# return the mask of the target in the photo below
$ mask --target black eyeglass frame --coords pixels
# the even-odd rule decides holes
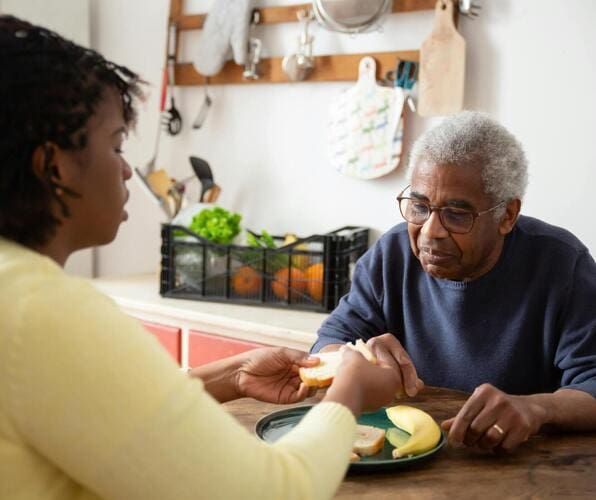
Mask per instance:
[[[460,208],[445,206],[434,206],[425,201],[414,198],[401,196],[412,185],[407,185],[396,198],[400,212],[405,221],[416,226],[423,226],[430,218],[434,210],[438,212],[440,221],[443,226],[449,233],[458,234],[467,234],[471,232],[474,226],[476,219],[480,216],[495,210],[506,204],[505,199],[496,205],[486,210],[480,211],[476,211]],[[443,210],[453,210],[455,209],[459,211],[468,213],[472,215],[472,221],[468,230],[464,232],[460,231],[455,231],[448,229],[443,219]],[[402,200],[412,200],[425,205],[428,206],[429,210],[427,217],[421,224],[410,222],[403,213],[401,204]]]

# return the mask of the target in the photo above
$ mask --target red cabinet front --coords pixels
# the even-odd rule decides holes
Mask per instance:
[[[253,349],[263,347],[263,345],[211,335],[191,330],[189,333],[189,366],[193,367]]]
[[[181,329],[144,321],[142,321],[143,326],[151,333],[156,336],[158,340],[170,355],[180,364],[181,356]]]

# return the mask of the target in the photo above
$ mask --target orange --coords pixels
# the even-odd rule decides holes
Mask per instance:
[[[322,302],[323,294],[323,289],[324,267],[323,263],[321,262],[309,266],[305,271],[306,289],[309,295],[317,302]]]
[[[291,270],[291,275],[288,267],[284,267],[276,272],[274,275],[274,281],[270,284],[274,295],[278,298],[284,300],[288,300],[288,291],[289,281],[291,284],[291,299],[295,300],[302,296],[306,286],[305,276],[303,272],[296,268],[292,267]]]
[[[243,296],[257,295],[259,293],[261,286],[261,277],[258,271],[247,265],[245,265],[237,269],[232,279],[232,288],[236,294]]]

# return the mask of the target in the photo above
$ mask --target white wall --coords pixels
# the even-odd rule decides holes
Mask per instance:
[[[484,0],[480,17],[473,21],[462,19],[459,27],[467,42],[466,108],[488,111],[519,137],[530,160],[530,185],[522,212],[571,229],[596,254],[596,224],[592,216],[592,195],[596,180],[596,149],[592,146],[596,130],[596,73],[591,57],[596,51],[596,34],[592,25],[596,15],[596,3],[591,0]],[[183,133],[173,139],[163,135],[158,166],[167,168],[177,179],[191,174],[188,155],[202,156],[212,165],[216,180],[223,188],[220,205],[243,214],[246,226],[278,233],[291,232],[306,235],[350,224],[370,226],[377,235],[401,220],[393,199],[404,183],[404,167],[378,180],[360,181],[340,176],[330,167],[326,157],[326,120],[329,100],[350,83],[307,83],[212,86],[210,92],[215,102],[203,130],[195,131],[190,127],[203,97],[203,88],[178,88],[176,97],[185,121]],[[168,4],[167,0],[91,0],[91,44],[107,56],[136,70],[152,84],[151,95],[142,108],[136,134],[128,141],[127,155],[132,165],[143,166],[152,155],[158,116],[158,98],[164,50]],[[130,217],[114,243],[99,250],[99,273],[105,275],[154,271],[159,264],[159,222],[165,220],[157,206],[131,181]],[[418,48],[432,26],[432,12],[390,15],[381,32],[354,37],[328,33],[315,26],[315,54],[378,51]],[[258,28],[270,56],[282,55],[294,49],[298,30],[297,23]],[[405,139],[409,143],[433,122],[410,116]],[[186,12],[206,12],[211,4],[209,0],[187,0]],[[185,35],[182,48],[185,60],[191,57],[198,33]],[[294,1],[268,1],[257,5],[290,4]]]

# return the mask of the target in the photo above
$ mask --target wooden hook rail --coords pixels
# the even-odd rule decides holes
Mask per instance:
[[[311,8],[312,3],[303,3],[286,6],[279,6],[267,7],[256,9],[260,15],[260,20],[259,24],[277,24],[297,21],[297,12],[301,10]],[[393,0],[392,13],[402,13],[433,9],[437,0]],[[202,29],[207,14],[186,15],[182,15],[181,10],[177,12],[175,17],[171,17],[170,20],[176,22],[180,31]]]
[[[356,54],[315,55],[316,66],[306,82],[337,81],[349,81],[357,79],[359,60],[366,55],[372,56],[376,60],[379,79],[395,67],[397,59],[419,61],[419,50],[398,51]],[[258,80],[245,80],[242,75],[244,68],[231,61],[227,62],[220,73],[209,78],[209,82],[215,84],[263,83],[289,83],[288,79],[281,67],[282,57],[262,58],[259,64],[261,76]],[[297,14],[299,10],[311,8],[311,2],[285,6],[276,6],[257,9],[260,15],[260,25],[298,22]],[[201,29],[207,14],[183,15],[183,0],[171,0],[169,21],[177,26],[178,32]],[[205,83],[205,77],[197,72],[192,64],[187,62],[176,62],[175,77],[176,85],[186,86],[201,85]],[[402,13],[434,9],[436,0],[393,0],[392,13]],[[178,61],[178,53],[175,60]]]

